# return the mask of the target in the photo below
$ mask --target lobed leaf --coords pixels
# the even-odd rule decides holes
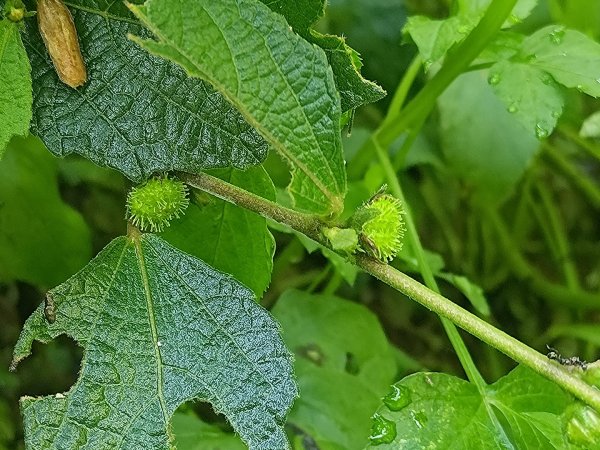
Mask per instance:
[[[324,53],[292,32],[282,17],[274,13],[257,0],[227,0],[216,2],[205,0],[194,2],[194,7],[182,0],[149,0],[142,6],[129,5],[131,9],[154,34],[158,40],[154,41],[136,37],[132,38],[149,52],[180,64],[190,75],[207,80],[229,100],[275,149],[292,164],[293,178],[289,189],[298,208],[322,214],[341,212],[346,186],[346,178],[340,138],[340,100]]]
[[[571,402],[570,397],[555,384],[527,369],[520,366],[507,375],[488,387],[482,395],[476,386],[451,375],[439,373],[418,373],[411,375],[396,383],[378,410],[378,415],[388,422],[388,437],[392,438],[376,447],[381,449],[414,448],[490,449],[505,448],[532,449],[563,449],[568,447],[562,428],[562,414]]]
[[[7,19],[0,19],[0,26],[0,150],[1,159],[12,135],[27,136],[32,113],[31,70],[30,64],[21,39],[18,25]]]
[[[34,22],[27,26],[26,43],[31,60],[34,85],[34,98],[32,131],[39,136],[53,153],[61,157],[76,152],[100,165],[118,169],[131,179],[139,181],[158,171],[179,170],[194,172],[205,168],[228,167],[246,168],[260,163],[267,155],[267,144],[223,97],[202,80],[188,78],[178,66],[149,54],[127,39],[128,32],[148,38],[150,36],[121,2],[105,0],[74,0],[68,3],[78,32],[82,53],[88,70],[88,82],[76,91],[62,83],[58,78]]]
[[[64,333],[79,342],[84,348],[81,372],[75,385],[66,393],[36,398],[24,397],[21,402],[25,425],[25,438],[28,448],[94,449],[105,448],[136,449],[170,449],[170,418],[179,405],[187,401],[199,399],[209,401],[217,411],[223,413],[250,449],[289,448],[282,425],[297,391],[292,376],[292,360],[279,335],[279,328],[270,315],[255,303],[253,293],[230,276],[217,271],[201,261],[177,250],[157,236],[146,234],[115,239],[79,273],[48,293],[47,315],[56,319],[51,323],[44,315],[44,305],[40,306],[27,321],[14,350],[13,367],[30,353],[33,340],[47,342]]]

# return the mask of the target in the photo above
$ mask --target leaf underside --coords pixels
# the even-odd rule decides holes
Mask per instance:
[[[25,397],[20,401],[24,417],[26,446],[32,449],[171,449],[169,419],[180,404],[193,399],[209,401],[215,409],[227,417],[235,430],[251,449],[288,448],[283,426],[286,414],[297,394],[292,375],[291,357],[279,335],[279,328],[269,314],[255,303],[253,293],[230,276],[216,271],[201,261],[177,250],[155,235],[145,234],[134,238],[118,237],[80,272],[48,293],[56,320],[50,324],[44,315],[44,305],[40,306],[27,321],[15,349],[13,365],[28,355],[34,340],[47,342],[61,334],[69,335],[85,348],[80,375],[75,385],[67,393],[37,398]]]
[[[126,38],[128,33],[148,37],[149,35],[122,3],[105,0],[73,0],[67,4],[72,12],[88,74],[88,81],[82,88],[73,89],[60,82],[35,25],[35,19],[30,19],[24,35],[28,52],[31,59],[34,88],[32,131],[39,136],[53,153],[61,157],[76,152],[100,165],[118,169],[132,180],[139,181],[158,171],[179,170],[194,172],[205,168],[226,167],[244,168],[258,164],[266,157],[268,145],[230,104],[208,84],[198,79],[191,79],[176,65],[148,54]]]
[[[292,167],[293,175],[289,189],[299,209],[324,214],[341,212],[346,186],[346,181],[340,134],[340,102],[331,71],[324,52],[295,34],[283,19],[257,0],[225,0],[217,2],[203,0],[195,2],[193,8],[181,0],[150,0],[143,6],[129,6],[156,37],[158,41],[135,38],[138,43],[150,52],[178,63],[191,75],[208,81],[226,97],[279,153],[287,159]]]

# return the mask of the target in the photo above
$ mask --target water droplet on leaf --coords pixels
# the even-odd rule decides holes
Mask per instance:
[[[553,30],[549,35],[551,42],[557,45],[562,43],[565,33],[564,27],[558,27]]]
[[[488,77],[488,83],[493,86],[493,85],[497,85],[501,80],[500,75],[498,74],[493,74]]]
[[[507,109],[508,112],[511,113],[516,113],[518,111],[518,107],[516,103],[514,103],[510,105],[509,106]]]
[[[391,443],[396,437],[397,433],[396,428],[396,424],[392,421],[385,418],[379,414],[376,413],[372,418],[371,433],[369,437],[370,442],[374,445],[378,445],[386,443]]]
[[[547,129],[543,124],[539,123],[538,123],[535,128],[535,133],[538,139],[542,139],[548,137],[549,133]]]
[[[422,429],[426,424],[428,420],[427,416],[421,411],[417,412],[413,411],[411,411],[410,416],[415,423],[419,429]]]
[[[383,399],[384,404],[392,411],[399,411],[408,405],[412,402],[410,391],[407,387],[400,385],[392,385],[391,390]]]

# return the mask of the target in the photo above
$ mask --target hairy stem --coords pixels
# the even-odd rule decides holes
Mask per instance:
[[[600,391],[584,382],[565,368],[502,331],[498,329],[439,294],[392,267],[364,255],[354,257],[346,257],[350,262],[441,316],[446,318],[461,328],[520,363],[551,380],[586,403],[600,411]],[[318,217],[299,213],[279,205],[207,174],[192,175],[188,174],[180,174],[180,178],[191,186],[212,194],[222,199],[253,211],[297,230],[325,246],[329,245],[320,231],[324,225]]]

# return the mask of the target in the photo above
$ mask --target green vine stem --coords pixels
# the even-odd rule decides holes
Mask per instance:
[[[419,270],[427,286],[434,291],[439,292],[439,288],[429,265],[426,260],[425,254],[414,222],[412,216],[410,208],[404,197],[402,189],[388,155],[375,138],[374,142],[378,157],[384,169],[392,193],[402,202],[405,212],[405,220],[407,231],[408,243],[413,250],[417,259]],[[462,338],[453,323],[442,317],[442,324],[468,378],[472,382],[477,386],[481,392],[485,389],[486,384],[478,370]]]
[[[591,406],[600,411],[600,390],[587,384],[570,371],[502,331],[498,329],[439,294],[392,267],[364,255],[358,255],[348,259],[360,268],[439,315],[448,319],[461,328],[515,360],[556,383],[564,389]],[[202,173],[197,175],[180,174],[180,178],[191,186],[286,225],[299,231],[323,245],[329,245],[320,232],[324,225],[318,217],[297,212],[251,193],[217,178]]]
[[[418,124],[427,117],[435,105],[438,98],[456,77],[467,70],[472,62],[481,52],[500,29],[502,25],[513,9],[518,0],[493,0],[481,20],[462,43],[448,52],[444,65],[439,71],[424,87],[401,112],[385,121],[378,133],[378,140],[383,147],[387,147],[399,136],[405,131]]]

